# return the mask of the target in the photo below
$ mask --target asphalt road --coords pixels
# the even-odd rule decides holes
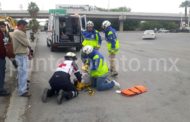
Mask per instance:
[[[102,92],[96,92],[94,96],[90,96],[85,92],[80,93],[79,97],[69,101],[65,101],[62,105],[57,105],[55,98],[50,99],[47,104],[42,103],[40,98],[43,89],[48,86],[48,81],[55,69],[57,60],[61,60],[65,54],[66,51],[52,52],[46,46],[46,33],[41,33],[37,48],[37,53],[35,59],[35,70],[33,74],[31,88],[32,96],[29,101],[29,105],[26,114],[26,122],[189,122],[190,118],[189,114],[190,112],[190,61],[190,39],[190,34],[186,33],[168,33],[158,34],[156,40],[141,40],[142,32],[127,32],[125,33],[119,33],[119,37],[121,45],[120,53],[117,58],[117,67],[120,75],[115,79],[121,84],[122,88],[128,88],[135,85],[144,85],[148,88],[148,92],[143,94],[132,97],[121,96],[121,95],[115,93],[115,89]],[[105,56],[108,59],[105,43],[105,41],[101,47],[101,51]],[[160,61],[158,65],[153,61]]]

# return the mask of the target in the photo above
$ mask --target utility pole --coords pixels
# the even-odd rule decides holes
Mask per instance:
[[[0,1],[0,10],[2,10],[1,3]]]
[[[110,0],[108,0],[108,4],[107,7],[109,13],[110,5]]]
[[[23,5],[21,3],[19,7],[21,11],[22,9],[23,11]]]
[[[188,27],[190,27],[190,10],[189,8],[189,12],[188,23]]]
[[[182,15],[183,17],[182,12],[180,12],[180,19],[181,17],[180,24],[180,28],[181,30],[183,26],[183,22],[182,17]]]

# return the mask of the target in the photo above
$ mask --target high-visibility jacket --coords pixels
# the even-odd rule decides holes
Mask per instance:
[[[107,46],[109,53],[117,53],[119,49],[120,45],[119,44],[119,40],[117,39],[116,30],[110,26],[111,27],[109,27],[104,31],[106,40],[107,42]]]
[[[98,31],[96,30],[92,30],[94,31],[83,31],[82,34],[84,41],[83,39],[82,45],[84,46],[89,45],[95,48],[100,46],[102,42],[101,36],[100,35]]]
[[[94,49],[92,53],[91,54],[90,53],[88,57],[90,60],[90,76],[92,77],[96,77],[94,78],[98,77],[102,77],[102,76],[107,74],[108,72],[108,66],[105,60],[104,59],[103,55],[98,52],[99,51]]]

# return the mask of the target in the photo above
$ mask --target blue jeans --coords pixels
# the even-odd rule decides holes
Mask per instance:
[[[106,77],[108,76],[104,76],[102,77],[92,78],[92,87],[96,88],[99,92],[100,91],[108,90],[114,87],[114,82],[111,81],[110,83],[109,79]]]
[[[19,95],[21,95],[27,92],[27,86],[28,72],[28,56],[26,55],[16,55],[16,58],[15,58],[18,64],[18,91]]]
[[[6,64],[6,60],[5,59],[1,59],[0,57],[0,91],[4,90],[4,86],[5,74]]]

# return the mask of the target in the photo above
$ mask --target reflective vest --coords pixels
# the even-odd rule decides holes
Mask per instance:
[[[119,40],[118,40],[114,29],[110,27],[109,27],[107,31],[106,33],[105,31],[105,36],[107,41],[107,45],[108,51],[114,53],[118,52],[120,45],[119,44]]]
[[[100,77],[108,73],[108,66],[106,62],[105,62],[103,58],[102,58],[98,55],[96,54],[92,59],[92,60],[96,60],[96,59],[100,58],[99,63],[99,65],[97,69],[95,70],[91,70],[90,72],[90,76],[93,77]]]
[[[98,37],[98,32],[96,29],[95,34],[89,34],[88,36],[90,35],[91,37],[86,37],[83,33],[83,35],[84,41],[83,39],[82,46],[84,46],[89,45],[95,48],[96,47],[98,46],[99,36]],[[86,31],[86,33],[87,33],[87,32]]]

